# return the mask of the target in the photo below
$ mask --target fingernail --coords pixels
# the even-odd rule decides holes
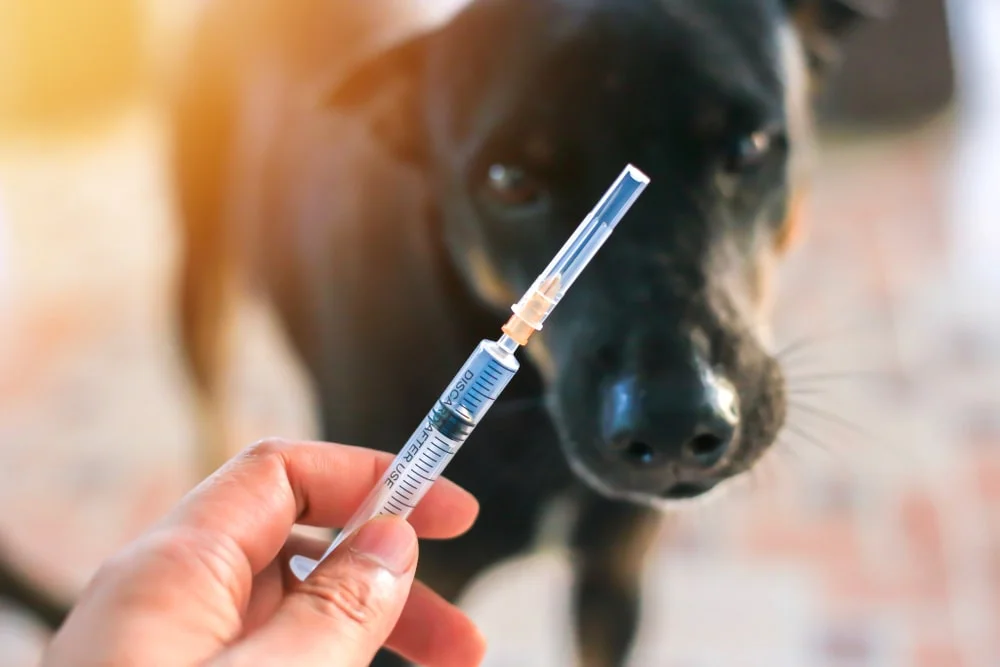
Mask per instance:
[[[402,519],[395,517],[380,517],[363,526],[351,540],[350,549],[353,553],[364,556],[397,575],[403,574],[411,568],[416,557],[417,543],[413,529]]]

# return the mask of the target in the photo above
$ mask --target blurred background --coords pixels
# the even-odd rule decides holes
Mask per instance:
[[[895,18],[859,31],[822,106],[822,148],[805,237],[784,269],[777,330],[779,345],[809,341],[788,357],[788,372],[814,394],[811,402],[794,410],[781,444],[752,477],[737,483],[725,497],[671,518],[647,575],[647,610],[633,662],[637,667],[721,665],[946,667],[1000,665],[1000,184],[993,162],[1000,153],[1000,1],[989,0],[901,0]],[[162,106],[173,63],[201,3],[189,0],[6,0],[0,4],[0,549],[53,594],[71,599],[105,558],[170,507],[193,484],[194,406],[179,354],[170,299],[176,268],[173,203],[168,192]],[[480,580],[464,602],[494,643],[486,665],[528,667],[570,664],[565,588],[570,574],[560,553],[547,551],[500,568]],[[266,308],[246,303],[234,388],[239,433],[246,443],[269,434],[309,436],[313,427],[308,388]],[[0,599],[0,667],[34,665],[46,638],[42,628]]]

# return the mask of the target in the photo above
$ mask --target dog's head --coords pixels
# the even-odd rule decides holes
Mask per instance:
[[[863,12],[863,0],[476,0],[443,27],[397,47],[361,66],[329,99],[336,107],[361,112],[388,147],[426,173],[440,208],[442,232],[455,266],[483,301],[505,311],[521,295],[628,161],[652,177],[648,189],[527,349],[548,386],[549,403],[568,460],[581,477],[608,496],[648,503],[697,496],[750,467],[776,438],[785,416],[784,376],[765,346],[771,278],[775,263],[796,231],[800,183],[798,160],[809,136],[808,92],[828,63],[838,36]]]

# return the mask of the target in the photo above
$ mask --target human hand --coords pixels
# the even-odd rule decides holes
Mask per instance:
[[[50,645],[42,663],[46,667],[193,665],[277,665],[367,667],[383,643],[409,660],[430,667],[469,667],[480,663],[486,645],[474,625],[462,612],[413,579],[417,558],[416,536],[441,539],[458,536],[471,526],[479,509],[474,497],[444,478],[434,485],[407,522],[392,516],[369,522],[301,583],[288,571],[288,559],[295,554],[321,556],[327,544],[290,534],[294,523],[317,526],[344,525],[392,460],[388,454],[343,445],[266,441],[250,447],[198,486],[160,523],[102,566]]]

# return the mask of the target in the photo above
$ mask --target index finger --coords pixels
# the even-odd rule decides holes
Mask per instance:
[[[394,458],[390,454],[352,446],[313,442],[288,442],[274,439],[262,441],[246,449],[192,491],[166,519],[166,524],[214,532],[232,539],[245,554],[254,573],[259,572],[276,557],[296,523],[317,526],[342,526],[362,502]],[[478,512],[478,504],[472,495],[452,482],[442,478],[435,483],[408,519],[419,536],[430,538],[450,538],[469,530]]]

